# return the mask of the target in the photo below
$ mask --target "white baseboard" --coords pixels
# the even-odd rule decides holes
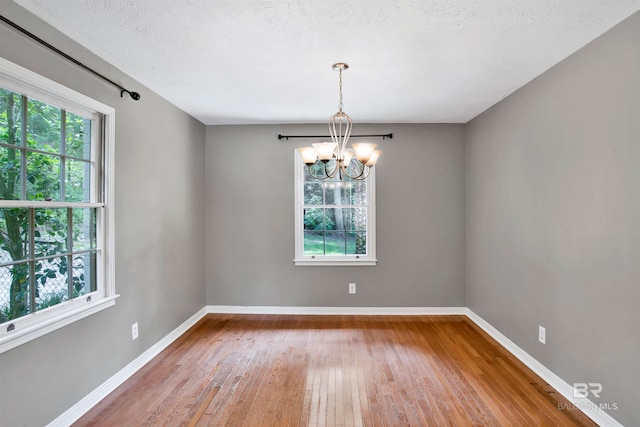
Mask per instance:
[[[207,313],[253,314],[281,314],[304,315],[409,315],[464,315],[467,311],[467,307],[307,307],[297,306],[293,307],[287,306],[240,306],[210,305],[206,307]]]
[[[230,306],[210,305],[204,307],[162,339],[50,423],[48,427],[70,426],[94,406],[194,325],[208,313],[251,314],[287,314],[310,315],[345,315],[349,314],[368,315],[465,315],[517,358],[553,387],[597,424],[604,427],[624,427],[620,423],[588,399],[574,397],[573,387],[567,383],[519,347],[473,311],[465,307],[297,307],[275,306]]]
[[[58,417],[46,426],[49,427],[65,427],[71,425],[135,373],[205,316],[207,312],[205,308],[203,308],[131,362]]]
[[[563,380],[510,340],[491,325],[471,310],[467,308],[465,313],[471,320],[511,353],[567,399],[601,427],[624,427],[620,423],[604,411],[596,404],[586,398],[580,397],[574,397],[574,390],[572,386]]]

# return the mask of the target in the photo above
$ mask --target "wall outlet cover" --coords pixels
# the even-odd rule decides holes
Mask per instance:
[[[131,330],[132,336],[132,340],[136,340],[138,337],[138,324],[137,322],[133,324],[132,325]]]

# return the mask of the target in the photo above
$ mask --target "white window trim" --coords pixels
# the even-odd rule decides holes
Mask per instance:
[[[46,309],[15,319],[11,323],[15,328],[9,332],[6,322],[0,330],[0,354],[101,311],[115,304],[115,299],[120,296],[115,292],[114,226],[115,222],[114,209],[115,109],[13,63],[0,57],[0,83],[8,89],[31,96],[41,101],[57,105],[63,104],[68,111],[83,114],[98,112],[103,116],[103,129],[104,135],[103,146],[103,169],[104,201],[98,203],[72,204],[76,206],[98,206],[104,208],[98,211],[101,218],[101,227],[97,231],[101,236],[100,256],[104,260],[97,265],[98,282],[103,284],[96,291]],[[20,202],[4,201],[2,206],[10,206]],[[29,203],[36,207],[40,203],[24,201],[20,204]],[[55,202],[46,205],[56,207]]]
[[[375,168],[371,169],[369,177],[374,179],[367,181],[367,198],[368,202],[367,221],[367,255],[361,255],[327,256],[326,255],[304,256],[304,226],[303,222],[304,184],[305,167],[298,149],[294,151],[294,190],[295,194],[294,198],[295,210],[294,218],[295,224],[295,255],[294,262],[295,266],[374,266],[377,264],[376,253],[376,219],[375,215],[376,211],[375,188]]]

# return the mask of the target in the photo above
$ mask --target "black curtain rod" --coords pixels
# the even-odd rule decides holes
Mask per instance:
[[[330,135],[283,135],[279,134],[278,137],[279,140],[285,139],[286,140],[300,138],[330,138]],[[392,139],[394,134],[390,133],[388,134],[381,134],[359,135],[351,135],[350,138],[373,138]]]
[[[50,44],[27,30],[1,15],[0,16],[0,20],[37,42],[61,56],[88,71],[98,77],[106,81],[121,90],[120,94],[122,98],[125,92],[134,100],[138,101],[141,97],[139,93],[130,91],[122,86],[87,66],[65,53]]]

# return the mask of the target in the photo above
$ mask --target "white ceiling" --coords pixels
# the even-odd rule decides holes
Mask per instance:
[[[330,69],[333,62],[348,62],[351,68],[344,73],[344,110],[357,122],[466,122],[640,9],[640,0],[341,0],[15,0],[24,7],[204,123],[209,124],[290,123],[324,123],[338,108],[338,74]],[[26,28],[37,34],[38,28]]]

